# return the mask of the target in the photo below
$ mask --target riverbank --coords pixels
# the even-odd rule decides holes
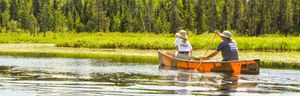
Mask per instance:
[[[158,62],[153,50],[133,50],[113,49],[100,49],[80,48],[56,47],[54,44],[1,44],[0,49],[0,55],[11,56],[35,57],[37,57],[41,58],[46,57],[73,58],[81,58],[100,59],[104,59],[111,60],[115,62],[139,63],[149,63],[154,64]]]
[[[173,34],[162,34],[140,33],[123,33],[115,32],[105,33],[101,32],[95,33],[74,33],[70,32],[62,33],[54,33],[48,32],[45,38],[42,33],[31,37],[29,33],[0,33],[0,43],[52,43],[59,47],[64,47],[87,48],[97,48],[104,49],[102,48],[115,49],[173,49],[177,49],[173,45],[175,38]],[[239,49],[242,50],[270,51],[300,51],[300,37],[286,37],[275,35],[271,36],[253,37],[248,37],[234,36],[233,38],[237,41]],[[213,34],[203,34],[201,35],[189,34],[189,39],[194,49],[199,50],[206,50],[213,37]],[[210,49],[215,49],[215,48],[221,40],[219,37],[215,37],[214,42],[212,42]]]
[[[59,47],[57,47],[53,44],[1,44],[0,49],[0,55],[11,56],[31,57],[40,58],[54,57],[55,58],[82,58],[99,59],[103,59],[110,60],[114,62],[140,63],[147,64],[158,64],[157,54],[157,50],[150,50],[128,49],[101,49],[81,48]],[[269,52],[247,51],[241,51],[239,55],[241,59],[245,60],[250,59],[257,58],[261,59],[263,68],[277,68],[296,69],[300,69],[300,52]],[[193,52],[193,56],[200,56],[202,55],[207,51],[203,50],[197,50]],[[221,58],[220,53],[215,58]]]

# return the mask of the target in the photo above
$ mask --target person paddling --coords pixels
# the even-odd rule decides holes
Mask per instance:
[[[204,56],[203,58],[204,60],[208,60],[212,58],[213,57],[218,54],[219,51],[222,51],[223,62],[224,61],[239,60],[238,51],[238,47],[235,41],[233,40],[231,34],[232,36],[231,32],[227,31],[224,31],[222,34],[217,30],[213,32],[216,32],[214,33],[220,36],[222,40],[223,40],[213,52],[207,56]]]
[[[181,30],[179,31],[174,35],[177,37],[174,43],[174,45],[178,47],[178,52],[177,52],[173,55],[175,55],[175,57],[183,59],[191,59],[192,53],[192,47],[189,41],[188,40],[187,32],[185,30]]]

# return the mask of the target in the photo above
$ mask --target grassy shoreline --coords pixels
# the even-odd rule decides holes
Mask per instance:
[[[34,46],[31,44],[3,44],[0,48],[0,55],[5,56],[29,57],[40,58],[49,58],[47,57],[56,58],[80,58],[99,59],[112,60],[110,61],[117,62],[137,63],[144,64],[158,64],[157,50],[150,50],[128,49],[102,49],[80,48],[72,48],[60,47],[56,47],[50,44],[46,45],[38,46],[38,44]],[[300,70],[300,61],[296,58],[300,58],[300,52],[266,52],[246,51],[241,51],[239,55],[240,55],[241,60],[251,59],[256,58],[260,58],[262,62],[262,68],[274,68],[291,69],[295,69]],[[204,54],[206,50],[198,50],[193,52],[194,56],[199,56]],[[220,53],[215,58],[221,58]],[[285,56],[287,58],[281,58]]]
[[[74,33],[70,32],[64,33],[53,33],[49,32],[46,37],[43,37],[43,34],[38,34],[34,37],[27,33],[0,33],[0,43],[54,43],[58,47],[64,47],[87,48],[94,48],[125,49],[177,49],[173,45],[175,38],[173,34],[161,34],[139,33],[120,33],[116,32],[110,33],[104,33],[100,32],[96,33]],[[242,50],[272,51],[300,51],[300,37],[292,37],[270,36],[266,36],[262,37],[234,37],[238,44],[239,49]],[[209,44],[213,37],[213,34],[206,34],[198,35],[190,34],[189,39],[194,49],[199,50],[205,50]],[[218,44],[221,41],[219,37],[215,37],[214,41],[209,49],[214,49]]]

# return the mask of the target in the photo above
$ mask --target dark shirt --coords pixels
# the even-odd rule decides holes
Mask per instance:
[[[240,59],[238,57],[238,48],[236,42],[232,40],[224,40],[224,41],[220,43],[218,47],[215,49],[218,51],[222,51],[223,62],[224,61],[236,60]]]

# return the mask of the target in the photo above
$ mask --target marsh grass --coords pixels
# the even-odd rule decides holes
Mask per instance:
[[[70,32],[62,33],[55,33],[49,32],[45,38],[42,33],[35,36],[31,36],[27,33],[0,33],[0,43],[55,43],[57,47],[65,47],[88,48],[108,48],[117,49],[115,48],[122,49],[177,49],[173,45],[175,38],[173,34],[162,34],[140,33],[122,33],[116,32],[104,33],[100,32],[96,33],[74,33]],[[233,37],[238,44],[239,49],[242,50],[275,51],[300,51],[300,37],[291,37],[275,36],[271,36],[266,35],[261,37],[240,37],[242,36]],[[206,33],[201,35],[189,34],[189,39],[194,49],[199,50],[207,49],[207,47],[210,43],[213,37],[213,34],[208,34]],[[215,49],[215,48],[221,40],[220,38],[216,36],[210,48],[211,49]]]
[[[113,62],[130,63],[148,64],[158,64],[158,62],[157,57],[153,56],[143,56],[127,55],[109,54],[90,54],[72,53],[64,53],[56,52],[58,53],[50,52],[51,53],[47,52],[0,52],[0,55],[7,55],[11,56],[26,57],[43,58],[81,58],[98,59],[103,59],[108,60]]]

